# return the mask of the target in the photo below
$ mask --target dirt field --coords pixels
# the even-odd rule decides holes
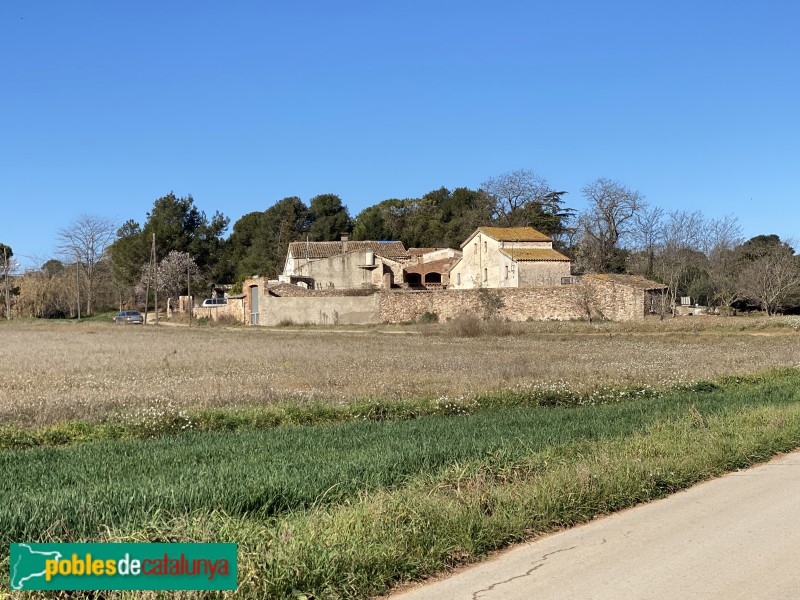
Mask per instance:
[[[303,403],[314,401],[346,402],[357,398],[454,397],[503,388],[562,387],[574,389],[606,384],[644,384],[666,386],[728,374],[754,372],[774,366],[800,365],[800,333],[794,320],[773,321],[738,318],[683,319],[639,325],[568,323],[523,324],[510,335],[487,335],[470,338],[455,337],[447,325],[341,329],[301,329],[146,327],[120,327],[95,323],[28,322],[0,324],[0,424],[37,426],[75,418],[99,420],[145,416],[195,407],[237,406],[284,401]]]

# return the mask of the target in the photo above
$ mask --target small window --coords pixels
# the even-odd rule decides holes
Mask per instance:
[[[484,241],[484,253],[487,253],[488,251],[488,242],[486,241]]]
[[[507,264],[505,267],[505,279],[507,280],[509,277],[509,268]]]
[[[460,272],[456,274],[457,285],[461,285],[461,274]]]
[[[486,267],[484,270],[484,278],[483,276],[484,281],[487,281],[488,279],[488,270]]]

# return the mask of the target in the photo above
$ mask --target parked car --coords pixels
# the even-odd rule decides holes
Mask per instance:
[[[125,310],[120,312],[114,319],[116,324],[143,324],[144,320],[143,316],[139,311],[131,310]]]
[[[217,307],[227,305],[227,298],[223,297],[218,297],[214,298],[209,298],[204,300],[201,307]]]

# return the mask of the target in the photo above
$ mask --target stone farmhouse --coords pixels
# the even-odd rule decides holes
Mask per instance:
[[[552,239],[531,227],[500,228],[496,227],[479,227],[461,246],[463,256],[450,270],[450,289],[497,288],[511,288],[561,285],[568,282],[571,274],[570,259],[552,248]]]
[[[315,242],[293,242],[289,244],[284,270],[279,280],[284,283],[293,283],[314,290],[335,290],[368,288],[387,289],[396,288],[441,289],[447,286],[450,265],[462,254],[458,251],[446,248],[413,248],[407,250],[401,241],[350,241],[347,235],[343,235],[341,241]]]
[[[285,270],[278,280],[255,277],[244,281],[241,294],[229,297],[226,307],[194,309],[197,316],[215,319],[226,316],[251,325],[277,325],[283,323],[334,324],[362,324],[399,323],[417,320],[426,313],[435,313],[442,321],[466,313],[487,314],[486,288],[492,289],[492,311],[496,317],[513,321],[603,318],[620,321],[641,320],[663,305],[664,286],[644,278],[624,275],[587,275],[579,278],[571,276],[569,259],[552,248],[552,239],[530,227],[510,228],[480,227],[461,245],[462,251],[443,248],[407,248],[399,241],[351,241],[345,236],[337,242],[294,242],[289,245]]]

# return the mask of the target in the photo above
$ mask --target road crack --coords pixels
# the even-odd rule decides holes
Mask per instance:
[[[524,574],[515,576],[492,584],[486,588],[474,592],[472,596],[472,600],[479,600],[480,595],[491,591],[500,586],[515,580],[524,578],[532,575],[534,571],[544,566],[545,562],[550,556],[575,549],[578,546],[573,546],[573,547],[557,550],[544,555],[527,571]]]

